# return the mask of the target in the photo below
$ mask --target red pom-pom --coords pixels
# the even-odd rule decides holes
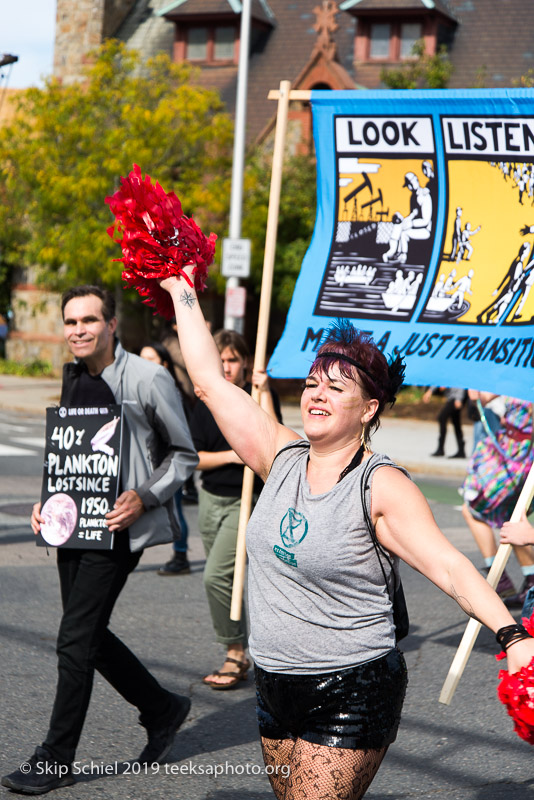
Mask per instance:
[[[508,671],[502,669],[499,673],[500,683],[497,689],[499,699],[506,706],[508,713],[514,721],[514,729],[519,736],[530,744],[534,745],[534,657],[530,664],[519,671],[510,675]],[[522,623],[530,635],[534,637],[534,613],[530,619],[523,618]],[[496,657],[500,660],[505,657],[505,652]]]
[[[216,236],[213,232],[207,238],[192,218],[183,215],[180,201],[173,192],[165,193],[159,183],[153,185],[148,174],[143,181],[139,166],[135,165],[127,178],[121,178],[121,188],[105,199],[116,218],[115,225],[107,230],[113,239],[116,233],[122,234],[116,241],[120,242],[123,256],[119,261],[124,263],[123,279],[128,286],[137,290],[145,303],[155,307],[156,311],[169,320],[174,316],[174,310],[170,295],[160,287],[159,281],[167,277],[180,275],[191,285],[190,281],[182,268],[189,264],[195,264],[193,271],[195,289],[199,291],[205,288],[208,268],[214,259]]]
[[[534,657],[528,666],[522,668],[519,672],[511,674],[504,669],[499,672],[500,683],[497,690],[500,701],[506,706],[508,713],[514,721],[514,729],[519,736],[530,744],[534,744]]]

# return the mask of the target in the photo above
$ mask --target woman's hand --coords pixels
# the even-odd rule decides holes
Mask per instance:
[[[260,392],[264,392],[269,391],[269,379],[266,370],[255,370],[252,375],[252,383]]]
[[[507,660],[508,672],[512,674],[520,671],[521,668],[529,665],[534,655],[534,638],[530,638],[521,640],[509,646],[506,654]]]
[[[178,285],[180,281],[179,277],[175,276],[173,276],[164,279],[159,282],[160,287],[166,291],[170,294],[172,294],[172,290],[174,286]]]
[[[173,289],[178,286],[179,286],[182,281],[181,276],[174,275],[160,281],[159,284],[163,289],[171,294]],[[184,274],[189,278],[192,284],[194,284],[193,270],[196,265],[192,262],[183,266],[181,269]]]

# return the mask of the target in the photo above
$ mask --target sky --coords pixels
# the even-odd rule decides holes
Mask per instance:
[[[30,86],[43,86],[42,76],[50,76],[52,72],[56,5],[56,0],[0,0],[0,54],[8,53],[19,57],[19,61],[12,65],[0,68],[0,88],[26,88]]]

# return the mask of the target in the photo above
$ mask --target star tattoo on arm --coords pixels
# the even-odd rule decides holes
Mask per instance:
[[[180,300],[181,304],[189,308],[193,308],[196,301],[194,295],[186,290],[184,290],[180,296]]]

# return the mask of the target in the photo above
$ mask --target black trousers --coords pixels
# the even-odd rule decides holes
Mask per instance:
[[[58,669],[57,689],[48,732],[43,745],[55,759],[63,763],[72,763],[81,734],[91,694],[95,668],[130,703],[140,710],[139,722],[147,728],[156,720],[164,722],[167,715],[171,718],[174,702],[172,694],[163,688],[134,655],[107,627],[115,603],[130,573],[138,564],[141,553],[130,553],[127,532],[119,532],[115,538],[115,547],[112,551],[58,548],[57,555],[63,610],[57,641]]]
[[[464,443],[463,434],[461,426],[461,409],[456,408],[455,399],[448,399],[442,408],[438,415],[439,431],[439,437],[438,448],[443,450],[447,431],[447,423],[449,419],[452,421],[457,442],[458,451],[464,452]]]

